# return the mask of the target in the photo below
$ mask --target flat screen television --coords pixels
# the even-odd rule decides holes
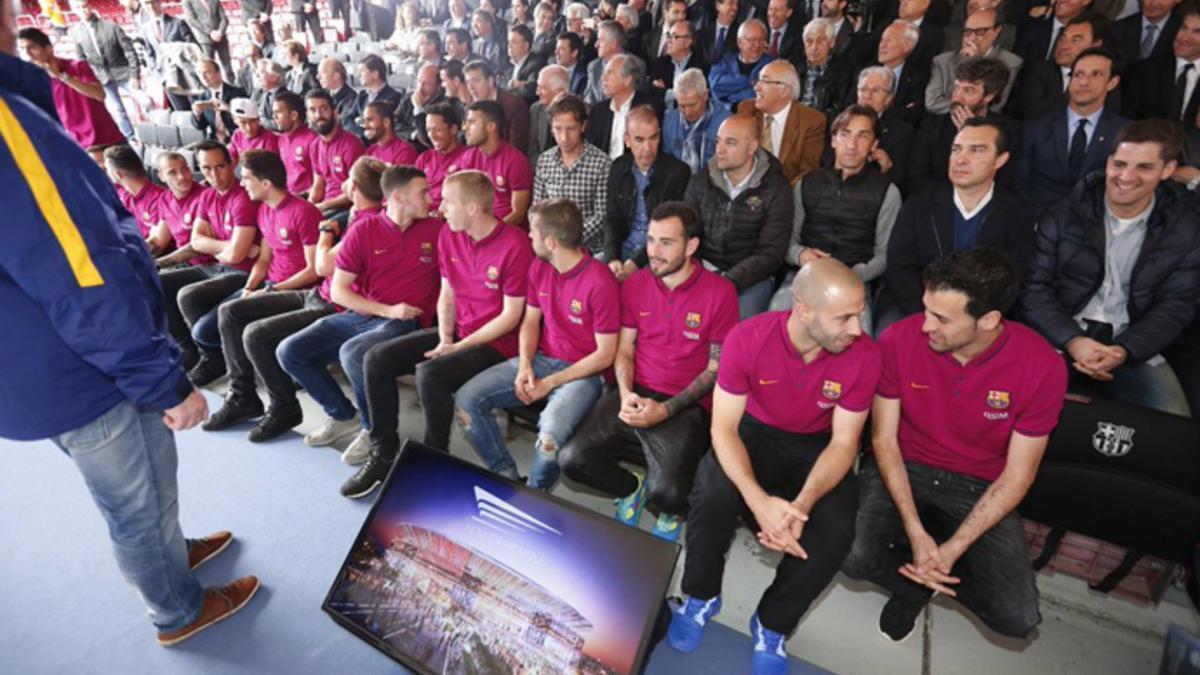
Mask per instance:
[[[632,675],[639,672],[650,646],[650,637],[679,553],[679,547],[548,494],[529,488],[419,443],[407,441],[326,597],[322,608],[340,625],[411,670],[431,674],[580,673],[586,675]]]

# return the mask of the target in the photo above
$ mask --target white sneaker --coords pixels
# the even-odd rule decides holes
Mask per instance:
[[[313,447],[329,446],[339,439],[355,432],[362,428],[357,414],[348,420],[340,421],[329,417],[322,426],[304,437],[306,444]]]
[[[361,430],[355,438],[342,454],[341,459],[344,463],[351,465],[356,465],[364,463],[370,457],[371,443],[368,430]]]

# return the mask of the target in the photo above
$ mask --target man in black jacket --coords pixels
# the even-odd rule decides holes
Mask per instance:
[[[1106,46],[1115,53],[1122,64],[1130,64],[1137,61],[1171,52],[1173,40],[1180,23],[1179,17],[1172,14],[1175,7],[1179,4],[1179,0],[1141,0],[1141,11],[1112,23],[1109,27],[1105,39]]]
[[[715,154],[704,172],[694,175],[688,184],[684,200],[700,213],[703,227],[699,256],[706,268],[721,274],[734,283],[739,295],[739,312],[743,320],[767,310],[773,289],[774,275],[781,263],[789,240],[794,207],[793,194],[777,160],[760,147],[760,128],[750,115],[735,115],[724,121],[719,130]]]
[[[951,97],[950,113],[938,115],[927,115],[918,127],[909,166],[909,187],[912,194],[946,181],[952,142],[967,120],[978,117],[1000,118],[989,114],[989,106],[1002,92],[1009,76],[1008,68],[999,60],[986,57],[976,57],[962,62],[955,68],[955,82]]]
[[[1200,212],[1167,180],[1176,167],[1181,141],[1177,128],[1163,119],[1132,122],[1119,133],[1104,176],[1096,175],[1085,180],[1068,199],[1051,208],[1038,219],[1036,249],[1029,269],[1023,300],[1026,321],[1066,354],[1073,366],[1072,387],[1187,417],[1188,403],[1176,375],[1160,354],[1177,338],[1196,313],[1195,299],[1200,289]]]
[[[1128,69],[1122,102],[1122,112],[1130,119],[1164,118],[1190,125],[1200,110],[1200,88],[1197,84],[1200,73],[1200,3],[1188,3],[1179,10],[1180,25],[1170,51],[1134,64]]]
[[[662,98],[639,87],[645,75],[644,65],[639,58],[626,54],[617,54],[604,66],[603,90],[606,97],[591,106],[585,139],[608,154],[611,159],[617,159],[625,152],[624,139],[625,116],[634,108],[643,105],[651,105],[661,121],[663,109]]]
[[[803,29],[804,57],[797,68],[800,79],[800,102],[821,112],[831,121],[850,103],[854,96],[854,67],[847,60],[834,58],[834,48],[837,32],[835,22],[826,18],[818,18],[809,22]]]
[[[888,247],[885,277],[887,300],[877,308],[877,334],[899,318],[923,311],[923,270],[934,261],[974,247],[994,248],[1007,252],[1020,278],[1032,253],[1034,215],[1026,203],[996,181],[997,172],[1009,161],[1009,137],[1004,126],[981,117],[967,121],[955,137],[950,154],[949,184],[936,186],[905,201],[893,227]]]
[[[852,105],[838,115],[830,125],[835,161],[833,168],[822,168],[805,175],[794,187],[795,214],[791,241],[785,259],[789,265],[800,268],[822,258],[833,258],[850,268],[865,285],[884,274],[887,262],[886,255],[890,233],[901,205],[900,193],[887,175],[879,171],[869,160],[878,138],[878,120],[874,110],[866,106]],[[794,300],[792,288],[798,269],[792,269],[777,290],[771,302],[771,311],[789,310]],[[863,332],[870,334],[872,313],[869,304],[860,316]]]
[[[1052,60],[1041,60],[1024,64],[1019,75],[1021,81],[1017,84],[1006,108],[1006,114],[1025,120],[1034,119],[1060,109],[1067,104],[1067,88],[1072,65],[1077,57],[1085,50],[1102,46],[1102,20],[1090,14],[1084,14],[1070,21],[1064,29]],[[1120,107],[1118,93],[1110,94],[1106,106],[1115,111]]]
[[[605,225],[606,229],[607,259],[618,280],[623,280],[637,270],[647,265],[646,236],[650,215],[660,203],[674,200],[684,193],[691,178],[691,171],[687,164],[662,151],[660,124],[657,119],[647,115],[631,116],[626,131],[626,147],[630,150],[613,162],[609,171]]]

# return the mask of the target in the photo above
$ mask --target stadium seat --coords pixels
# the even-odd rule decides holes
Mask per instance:
[[[204,140],[205,136],[203,132],[191,126],[182,126],[177,128],[180,136],[180,141],[181,145],[186,147]]]
[[[150,122],[157,125],[165,125],[170,124],[170,118],[171,110],[163,109],[150,110],[148,116]]]
[[[134,125],[135,138],[138,142],[144,145],[152,144],[156,142],[155,129],[155,124],[140,123]]]
[[[174,126],[167,124],[155,125],[156,145],[169,149],[178,148],[181,144],[179,130]]]
[[[192,127],[192,116],[190,112],[184,111],[172,111],[169,116],[169,124],[178,127]]]

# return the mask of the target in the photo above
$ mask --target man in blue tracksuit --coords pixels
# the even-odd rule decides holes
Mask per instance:
[[[204,539],[185,540],[179,526],[176,475],[177,457],[172,431],[193,427],[208,414],[204,399],[189,383],[179,364],[180,352],[168,336],[162,294],[155,267],[135,226],[103,172],[59,125],[46,73],[15,58],[15,3],[0,4],[0,202],[4,208],[5,245],[0,248],[0,387],[0,437],[22,440],[50,439],[76,464],[107,523],[120,569],[144,599],[163,646],[178,643],[243,606],[258,588],[258,580],[251,575],[222,588],[202,589],[191,570],[226,547],[233,536],[224,531]]]

